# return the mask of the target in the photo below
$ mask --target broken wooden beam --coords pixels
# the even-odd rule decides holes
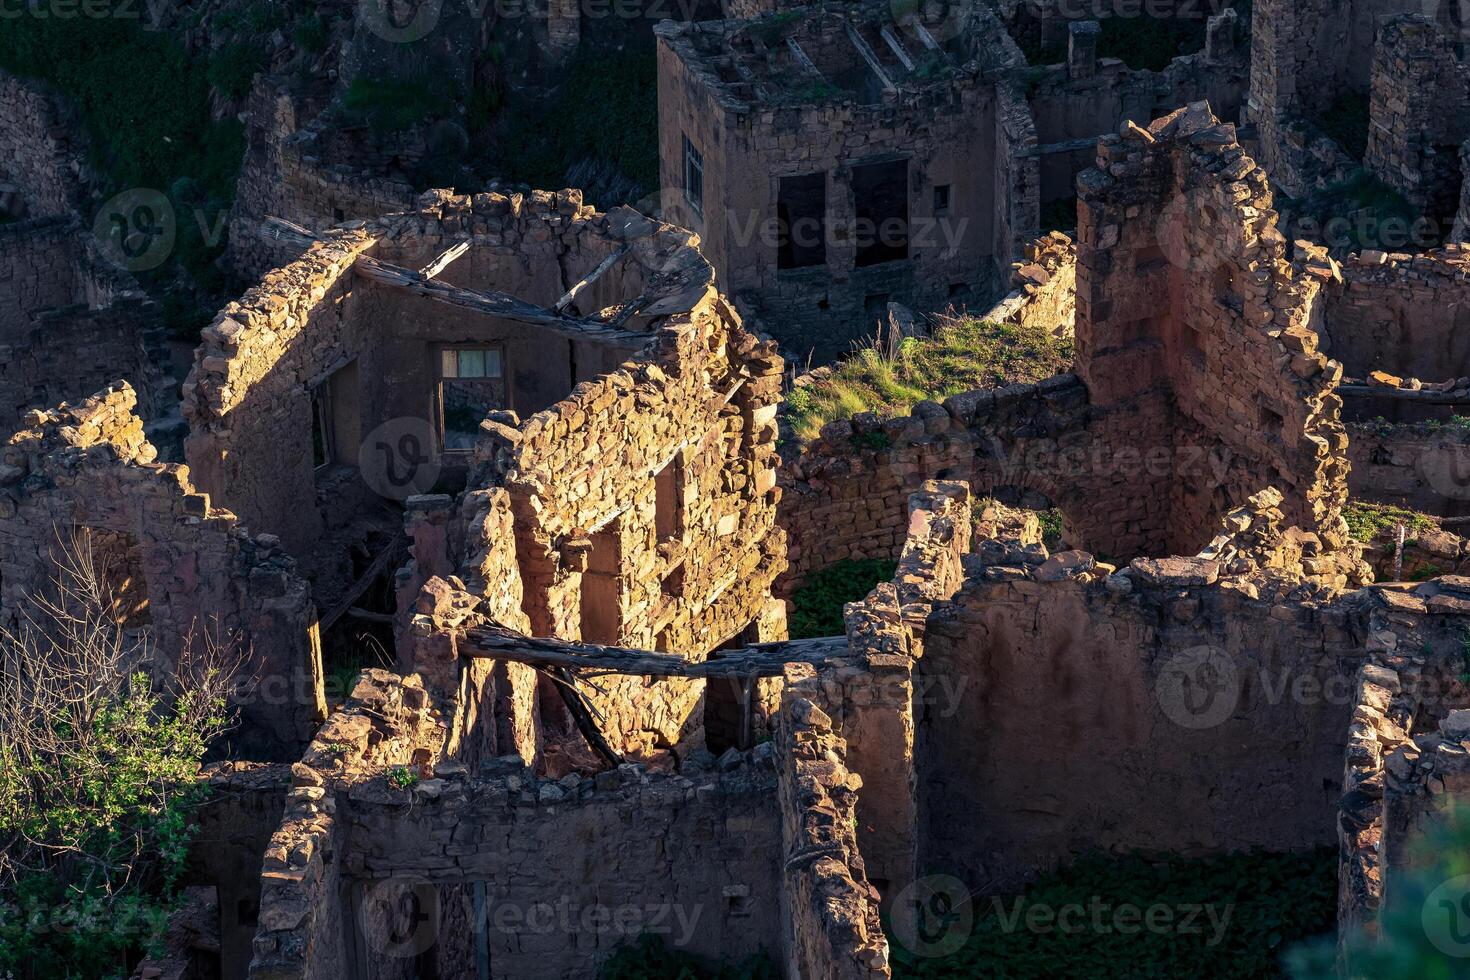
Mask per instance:
[[[815,64],[800,46],[796,39],[788,36],[786,40],[786,44],[793,57],[807,74],[819,81],[825,82],[825,78]]]
[[[466,240],[455,245],[443,252],[421,270],[419,274],[426,279],[433,279],[452,263],[468,251],[471,245],[470,241]]]
[[[885,24],[880,27],[880,35],[895,55],[904,66],[906,70],[910,72],[914,71],[915,63],[889,25]]]
[[[832,659],[850,655],[846,637],[831,637],[760,644],[718,651],[705,661],[691,661],[674,654],[529,636],[494,627],[481,627],[468,630],[460,647],[461,656],[511,661],[544,669],[561,668],[654,677],[675,677],[708,679],[781,676],[786,663],[808,663],[819,666]]]
[[[400,534],[393,539],[374,559],[362,576],[355,580],[335,605],[324,615],[319,618],[319,628],[323,633],[354,607],[358,600],[376,580],[389,571],[393,564],[395,556],[402,552],[406,543],[405,537]]]
[[[613,267],[628,252],[628,246],[624,245],[606,258],[600,263],[586,276],[573,285],[553,306],[553,310],[558,313],[564,312],[583,291]]]
[[[858,33],[850,22],[845,22],[846,33],[850,41],[861,57],[880,82],[886,91],[895,91],[896,87],[882,67],[876,54],[868,44]]]
[[[542,327],[567,335],[583,339],[593,339],[634,347],[640,347],[648,341],[647,335],[626,333],[600,321],[576,319],[546,309],[497,291],[467,289],[424,277],[418,273],[362,254],[354,263],[354,270],[366,279],[420,296],[473,312]]]

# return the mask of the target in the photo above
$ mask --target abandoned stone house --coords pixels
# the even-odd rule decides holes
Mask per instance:
[[[13,617],[44,577],[57,528],[82,527],[129,572],[128,609],[178,647],[192,622],[214,616],[250,645],[253,670],[289,693],[246,700],[247,733],[209,777],[220,788],[190,866],[202,910],[179,920],[166,970],[210,969],[225,977],[583,976],[673,908],[698,917],[667,940],[693,952],[731,960],[765,949],[791,977],[888,977],[891,942],[922,942],[899,915],[887,937],[878,924],[941,871],[968,893],[1005,892],[1091,848],[1219,851],[1340,845],[1342,924],[1371,922],[1389,902],[1406,835],[1433,822],[1438,794],[1459,792],[1444,747],[1470,704],[1455,667],[1470,591],[1457,575],[1377,586],[1342,518],[1346,497],[1398,500],[1407,465],[1445,499],[1458,445],[1434,444],[1352,474],[1355,398],[1433,410],[1439,367],[1455,354],[1469,249],[1455,245],[1425,257],[1362,255],[1343,263],[1280,234],[1265,173],[1203,102],[1101,140],[1080,179],[1077,242],[1053,235],[1026,250],[1034,269],[995,314],[1014,323],[1075,310],[1075,371],[1035,385],[969,392],[898,418],[837,421],[779,473],[775,444],[782,359],[742,325],[692,234],[625,210],[597,214],[576,194],[423,196],[413,210],[313,236],[278,223],[303,254],[219,313],[184,386],[188,466],[156,463],[127,385],[30,417],[4,450],[0,512],[6,540],[0,608]],[[781,601],[795,583],[843,557],[897,557],[898,575],[847,610],[847,636],[788,642]],[[382,625],[394,658],[329,703],[323,687],[333,616]],[[1009,489],[1038,496],[1064,513],[1062,549],[972,518],[972,500]],[[1179,693],[1204,668],[1243,681],[1221,714],[1202,716]],[[1339,699],[1271,699],[1256,679],[1270,672],[1352,692]],[[607,908],[632,910],[621,927],[581,915]]]
[[[969,305],[983,309],[1024,245],[1037,236],[1042,205],[1069,200],[1098,136],[1115,131],[1124,118],[1149,119],[1188,102],[1208,99],[1221,115],[1234,119],[1246,91],[1247,67],[1233,9],[1211,18],[1206,49],[1174,60],[1163,73],[1130,69],[1118,60],[1097,57],[1095,21],[1072,23],[1067,60],[1055,65],[1029,67],[1000,17],[983,1],[947,5],[933,22],[886,4],[760,7],[731,6],[739,20],[659,25],[660,149],[664,217],[700,233],[706,253],[744,312],[796,354],[827,361],[874,331],[891,301],[926,311]]]

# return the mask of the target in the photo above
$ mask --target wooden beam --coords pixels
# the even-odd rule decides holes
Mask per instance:
[[[341,599],[323,616],[319,618],[320,629],[323,633],[351,609],[357,601],[375,581],[388,571],[392,565],[395,556],[401,553],[405,540],[402,534],[396,536],[374,559],[368,568],[348,589]]]
[[[628,246],[624,245],[606,258],[586,276],[570,288],[556,303],[553,308],[554,312],[561,313],[567,309],[580,293],[613,267],[628,252]]]
[[[1347,397],[1366,397],[1440,405],[1470,405],[1470,392],[1462,390],[1445,392],[1437,391],[1402,389],[1384,386],[1360,384],[1341,384],[1335,390],[1340,394]]]
[[[621,765],[623,760],[605,739],[597,725],[591,709],[575,685],[575,678],[567,668],[556,668],[546,671],[553,680],[562,700],[578,729],[591,748],[608,764],[613,767]]]
[[[850,41],[886,90],[895,91],[896,87],[883,69],[875,53],[867,43],[857,32],[850,22],[845,22],[846,33]]]
[[[1019,157],[1043,156],[1059,153],[1095,149],[1102,136],[1075,139],[1061,142],[1040,145],[1016,151],[1013,155]]]
[[[915,63],[903,47],[899,39],[893,31],[890,25],[885,24],[880,27],[880,35],[908,72],[912,72],[915,67]]]
[[[302,226],[274,216],[265,216],[262,222],[261,229],[262,236],[270,240],[287,242],[305,249],[318,240],[319,236]]]
[[[467,240],[453,246],[434,259],[431,263],[420,270],[420,275],[427,279],[433,279],[452,263],[468,251],[471,245],[471,241]]]
[[[916,12],[908,23],[927,49],[937,52],[942,52],[942,47],[924,25]]]
[[[368,280],[473,312],[543,327],[570,336],[619,344],[632,348],[643,346],[647,341],[647,335],[631,334],[615,329],[618,320],[606,325],[601,321],[576,319],[559,314],[500,292],[467,289],[424,277],[416,272],[363,255],[354,262],[354,270]]]
[[[695,662],[674,654],[527,636],[502,628],[487,627],[468,630],[460,647],[461,656],[512,661],[543,669],[560,668],[642,676],[717,679],[779,676],[786,664],[799,662],[820,665],[834,658],[851,655],[846,637],[833,637],[760,644],[720,651],[713,659]]]

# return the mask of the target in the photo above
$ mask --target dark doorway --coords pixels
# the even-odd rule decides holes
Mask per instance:
[[[856,266],[863,267],[907,258],[909,242],[909,184],[907,159],[856,166],[852,170],[857,245]]]
[[[778,228],[778,269],[792,269],[824,265],[826,261],[825,249],[826,233],[826,173],[779,177],[777,206]]]

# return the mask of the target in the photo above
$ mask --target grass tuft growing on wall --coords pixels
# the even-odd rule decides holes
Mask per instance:
[[[798,442],[814,440],[826,423],[869,411],[887,417],[905,414],[921,401],[939,400],[971,390],[1016,383],[1037,382],[1070,369],[1072,362],[1072,345],[1069,339],[1053,337],[1044,329],[986,322],[971,318],[945,319],[930,338],[910,338],[861,349],[824,379],[788,393],[784,414]]]

